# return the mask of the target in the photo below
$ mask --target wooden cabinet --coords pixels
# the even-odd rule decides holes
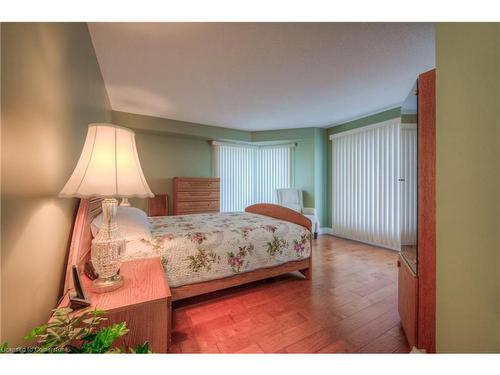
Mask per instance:
[[[412,347],[417,345],[417,326],[418,292],[418,279],[408,264],[402,256],[399,256],[398,264],[398,309],[402,327],[406,334],[409,346]]]
[[[401,322],[410,346],[415,346],[419,349],[424,349],[429,353],[434,353],[436,349],[435,341],[436,319],[436,190],[436,117],[435,88],[436,71],[434,69],[419,75],[418,80],[418,184],[417,194],[418,198],[417,221],[417,249],[411,249],[415,255],[403,248],[401,254],[403,254],[398,263],[399,269],[398,303]],[[415,263],[413,269],[416,270],[416,274],[411,270],[412,258]]]
[[[106,293],[92,293],[91,288],[91,280],[82,274],[82,283],[88,298],[91,302],[91,309],[97,308],[107,311],[105,325],[121,322],[125,321],[130,331],[126,336],[116,342],[117,346],[134,347],[148,340],[151,350],[155,353],[166,353],[169,345],[171,326],[171,293],[159,258],[154,258],[125,262],[121,265],[120,273],[125,278],[123,287],[114,291]],[[57,307],[63,307],[69,305],[67,295]]]
[[[175,177],[173,180],[173,214],[176,215],[190,214],[210,212],[220,212],[220,178],[195,178]]]
[[[419,183],[418,192],[418,271],[419,293],[418,316],[418,348],[426,349],[427,352],[434,353],[436,349],[435,340],[436,318],[436,114],[435,87],[436,71],[434,69],[419,76],[418,85],[419,96],[418,109],[418,148],[419,158],[418,179]]]
[[[163,216],[168,216],[168,205],[169,200],[167,194],[155,194],[155,196],[151,198],[148,198],[148,217]]]

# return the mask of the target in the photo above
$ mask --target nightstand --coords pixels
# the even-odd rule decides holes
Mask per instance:
[[[124,262],[120,269],[120,274],[125,278],[123,287],[111,292],[99,294],[91,291],[91,281],[85,275],[81,276],[82,283],[88,298],[91,302],[91,309],[97,308],[107,311],[105,325],[125,321],[130,331],[124,338],[117,342],[118,346],[133,347],[148,341],[153,353],[166,353],[169,346],[171,327],[171,294],[160,259],[154,258]],[[68,306],[68,298],[66,295],[58,307]]]

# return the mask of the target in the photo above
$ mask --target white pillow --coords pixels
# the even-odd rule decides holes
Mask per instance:
[[[151,225],[144,211],[133,207],[123,207],[119,206],[117,209],[117,214],[116,218],[119,231],[125,239],[127,241],[138,240],[140,239],[151,240],[152,237],[151,232]],[[91,222],[91,231],[94,238],[97,234],[102,224],[102,213]]]

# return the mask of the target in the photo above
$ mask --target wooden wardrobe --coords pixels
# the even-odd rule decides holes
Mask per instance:
[[[418,240],[418,251],[417,270],[413,269],[401,254],[398,263],[398,307],[402,325],[407,337],[410,346],[415,346],[420,349],[424,349],[429,353],[435,353],[436,311],[436,195],[435,191],[436,177],[436,142],[435,138],[436,128],[435,81],[436,76],[435,69],[419,75],[418,80],[418,226],[417,230]]]
[[[173,215],[179,215],[212,212],[220,212],[220,178],[174,177],[173,182]]]

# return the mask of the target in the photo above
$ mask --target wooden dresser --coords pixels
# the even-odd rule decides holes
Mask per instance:
[[[210,178],[176,177],[173,180],[173,214],[176,215],[191,214],[211,212],[220,212],[220,178]]]

